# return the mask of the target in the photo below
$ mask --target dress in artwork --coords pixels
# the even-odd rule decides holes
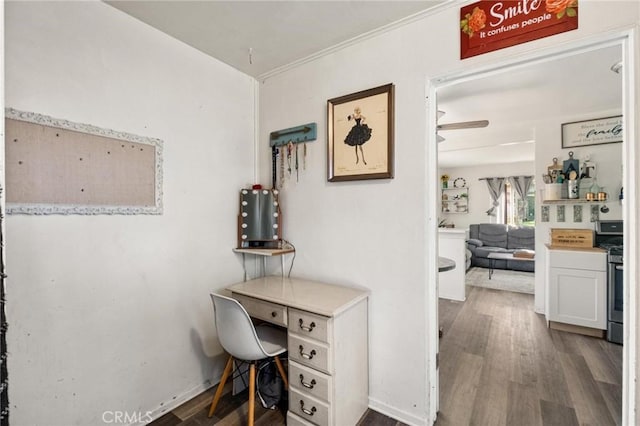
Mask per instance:
[[[356,164],[358,164],[361,156],[364,164],[366,165],[363,149],[363,145],[371,138],[372,130],[365,122],[365,118],[361,113],[360,107],[356,107],[354,110],[354,114],[347,117],[349,121],[353,119],[355,123],[345,138],[344,143],[354,147],[356,158]],[[359,156],[358,150],[361,152]]]

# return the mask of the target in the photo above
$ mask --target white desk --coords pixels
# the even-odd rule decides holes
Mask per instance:
[[[228,289],[253,317],[288,328],[289,384],[289,410],[287,416],[287,425],[355,425],[368,408],[368,290],[359,289],[300,279],[275,276],[269,276],[231,285]]]

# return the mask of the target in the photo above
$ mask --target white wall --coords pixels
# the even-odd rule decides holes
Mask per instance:
[[[318,122],[318,140],[312,143],[306,169],[297,184],[293,182],[284,190],[283,200],[285,235],[296,244],[298,255],[294,271],[296,275],[371,288],[370,316],[370,405],[409,424],[429,424],[433,413],[429,413],[426,361],[429,352],[426,338],[428,326],[425,318],[427,277],[434,274],[426,268],[425,259],[436,254],[427,252],[425,237],[427,221],[435,227],[437,217],[427,217],[427,211],[437,200],[439,193],[427,193],[425,188],[426,176],[437,171],[427,170],[426,133],[425,78],[432,78],[498,62],[538,48],[554,46],[638,21],[638,3],[632,2],[618,3],[614,8],[607,2],[581,2],[579,30],[459,61],[459,5],[455,4],[410,24],[326,55],[264,80],[260,90],[261,174],[264,183],[270,180],[270,154],[267,141],[268,132],[308,122]],[[326,100],[335,97],[389,83],[396,84],[395,180],[330,183],[326,182]]]
[[[198,392],[219,379],[225,361],[214,331],[209,291],[242,279],[241,261],[230,251],[235,244],[238,190],[253,180],[254,80],[100,2],[6,2],[6,106],[164,140],[164,215],[156,216],[7,216],[7,244],[10,394],[12,425],[103,425],[103,412],[120,410],[133,414],[165,409]]]
[[[486,181],[478,179],[486,177],[503,177],[523,175],[530,175],[534,176],[535,170],[535,166],[534,162],[519,162],[515,163],[508,163],[440,169],[439,175],[446,174],[450,176],[451,181],[460,177],[466,180],[466,185],[469,189],[469,212],[464,214],[454,213],[440,213],[440,218],[446,219],[447,223],[453,223],[456,228],[468,229],[469,224],[488,223],[495,223],[495,217],[488,216],[486,212],[492,205],[492,203],[487,186]]]

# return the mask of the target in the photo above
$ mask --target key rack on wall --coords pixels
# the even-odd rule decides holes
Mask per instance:
[[[317,123],[309,123],[302,125],[272,132],[270,133],[270,146],[273,147],[288,145],[290,143],[294,144],[314,141],[317,137]]]
[[[306,170],[306,164],[307,150],[306,143],[316,140],[317,136],[317,123],[310,123],[272,132],[270,133],[270,145],[272,148],[272,188],[282,188],[286,177],[285,168],[290,178],[295,169],[296,181],[298,181],[300,164],[298,145],[303,143],[302,154],[302,168]],[[278,158],[280,167],[279,182],[278,181]]]

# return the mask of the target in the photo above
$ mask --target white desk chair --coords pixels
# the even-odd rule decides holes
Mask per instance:
[[[287,351],[287,335],[285,331],[266,325],[254,327],[249,315],[244,308],[237,300],[217,294],[211,294],[214,309],[216,330],[222,347],[230,354],[221,379],[211,405],[208,416],[212,417],[220,398],[227,379],[232,370],[234,358],[238,360],[250,362],[249,377],[249,402],[248,425],[252,426],[254,421],[256,362],[268,358],[273,358],[286,388],[288,388],[288,380],[278,355]]]

